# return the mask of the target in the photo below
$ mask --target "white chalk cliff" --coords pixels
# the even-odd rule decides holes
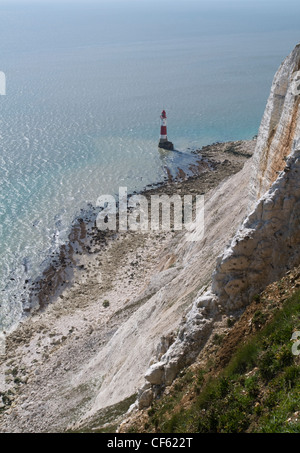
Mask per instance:
[[[284,272],[299,263],[300,253],[300,227],[299,223],[300,207],[300,163],[299,159],[300,147],[300,44],[291,53],[284,61],[275,75],[270,94],[260,128],[255,152],[253,158],[253,170],[250,186],[251,200],[250,204],[251,212],[233,239],[230,246],[218,260],[213,277],[212,289],[222,303],[234,308],[247,304],[253,295],[261,291],[266,285],[282,276]]]
[[[193,361],[205,344],[216,322],[224,312],[228,314],[238,313],[251,301],[252,297],[260,292],[270,283],[282,277],[287,270],[300,263],[300,86],[300,45],[297,45],[293,52],[286,58],[275,75],[270,94],[260,128],[255,152],[252,158],[252,167],[250,183],[247,189],[249,200],[247,208],[250,212],[224,252],[218,257],[216,267],[213,273],[211,289],[195,298],[192,307],[180,328],[177,338],[157,364],[152,365],[145,374],[146,381],[153,386],[170,384],[180,369]],[[143,392],[140,392],[140,407],[144,406]],[[238,191],[233,177],[230,184]],[[230,190],[224,196],[229,197],[234,196]],[[146,384],[145,391],[150,392]]]
[[[300,135],[299,110],[300,96],[300,44],[298,44],[292,52],[284,61],[281,65],[276,74],[273,81],[270,94],[260,127],[258,137],[256,149],[253,159],[253,169],[250,188],[253,201],[257,201],[271,186],[273,182],[277,179],[279,171],[283,170],[285,163],[284,159],[289,155],[295,147],[295,140],[299,139]]]

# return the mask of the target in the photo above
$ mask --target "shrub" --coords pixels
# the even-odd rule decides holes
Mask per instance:
[[[256,311],[254,314],[252,321],[256,328],[258,328],[260,326],[264,325],[267,319],[267,315],[263,313],[260,311]]]
[[[260,295],[259,294],[255,294],[252,299],[253,301],[257,303],[260,302]]]
[[[260,371],[261,377],[265,380],[270,380],[275,376],[278,369],[278,364],[275,357],[275,353],[270,349],[271,350],[266,350],[261,353],[259,357],[258,364]]]
[[[284,380],[287,387],[290,388],[294,387],[299,378],[300,374],[300,370],[298,366],[292,365],[288,367],[287,367],[284,374]]]

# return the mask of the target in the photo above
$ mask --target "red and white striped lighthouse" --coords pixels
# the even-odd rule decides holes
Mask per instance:
[[[168,141],[167,134],[167,119],[166,112],[167,111],[163,110],[160,117],[161,122],[160,139],[158,147],[161,148],[168,150],[174,150],[173,143]]]
[[[160,117],[161,121],[160,141],[160,143],[164,143],[168,141],[167,138],[167,118],[165,110],[163,110]]]

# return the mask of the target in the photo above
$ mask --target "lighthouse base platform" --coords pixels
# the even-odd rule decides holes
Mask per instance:
[[[172,142],[168,141],[163,141],[165,142],[159,142],[158,147],[162,149],[169,150],[174,150],[174,146]]]

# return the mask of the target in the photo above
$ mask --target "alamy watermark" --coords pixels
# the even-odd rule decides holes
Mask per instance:
[[[98,229],[103,231],[107,230],[124,232],[129,231],[143,232],[152,231],[177,231],[186,230],[186,239],[189,241],[198,241],[202,239],[204,235],[204,195],[184,195],[174,194],[170,196],[166,194],[161,194],[151,195],[149,202],[146,196],[142,195],[133,195],[128,198],[128,192],[126,187],[120,187],[119,192],[118,203],[114,196],[110,195],[103,195],[98,198],[97,205],[101,210],[97,217],[96,224]]]
[[[4,72],[0,71],[0,95],[6,95],[6,77]]]
[[[292,346],[292,354],[296,356],[299,356],[300,354],[300,331],[295,331],[292,336],[291,341],[295,341],[294,342]]]
[[[5,345],[6,347],[5,340],[5,336],[4,334],[0,332],[0,357],[5,355]]]

